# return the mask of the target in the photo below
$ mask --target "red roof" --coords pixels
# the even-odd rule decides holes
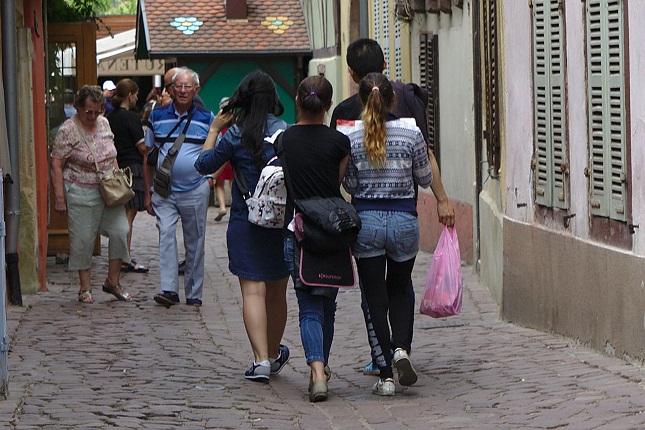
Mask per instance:
[[[238,20],[226,19],[225,0],[139,0],[139,15],[137,32],[138,52],[146,51],[152,57],[165,56],[243,54],[291,54],[312,52],[303,12],[299,0],[247,0],[248,10],[248,19]]]

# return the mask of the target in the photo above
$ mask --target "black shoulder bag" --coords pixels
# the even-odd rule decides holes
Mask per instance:
[[[294,219],[296,243],[296,266],[300,281],[307,287],[351,287],[355,285],[355,277],[352,259],[351,248],[361,227],[361,221],[354,207],[343,199],[339,197],[315,197],[306,199],[293,199],[296,212]],[[290,194],[293,196],[293,188],[282,146],[282,142],[280,138],[276,142],[276,152],[281,161],[286,184]]]
[[[162,163],[162,165],[155,169],[154,180],[153,184],[155,192],[164,198],[168,198],[171,193],[171,184],[172,178],[171,171],[177,156],[186,136],[186,133],[190,124],[194,110],[194,107],[189,113],[187,117],[187,121],[181,133],[177,137],[173,145],[166,155]],[[166,139],[178,128],[182,121],[180,120],[175,127],[171,130]]]

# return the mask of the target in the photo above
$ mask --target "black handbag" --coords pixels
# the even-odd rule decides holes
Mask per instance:
[[[320,196],[306,199],[294,199],[296,213],[294,219],[295,228],[297,269],[299,281],[295,283],[297,289],[299,283],[308,288],[310,294],[320,295],[319,287],[327,288],[331,287],[338,288],[355,286],[356,280],[351,248],[361,227],[361,221],[354,207],[343,199],[338,197],[324,198]],[[280,139],[275,149],[282,165],[287,188],[293,197],[293,187]]]
[[[361,227],[361,220],[353,206],[340,197],[313,197],[306,199],[294,199],[294,203],[297,213],[302,215],[295,218],[296,225],[295,235],[302,248],[310,252],[319,254],[336,252],[354,244]],[[281,160],[286,184],[288,189],[293,190],[293,187],[280,139],[278,139],[275,150]]]

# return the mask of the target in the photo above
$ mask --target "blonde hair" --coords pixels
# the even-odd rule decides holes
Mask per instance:
[[[386,117],[393,100],[394,96],[392,85],[386,77],[380,73],[370,73],[361,80],[359,86],[359,95],[363,104],[363,110],[361,116],[364,126],[364,134],[363,143],[370,163],[377,167],[381,167],[385,164],[386,158]]]

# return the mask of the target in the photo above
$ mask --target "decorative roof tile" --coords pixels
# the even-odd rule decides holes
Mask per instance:
[[[226,19],[225,0],[191,0],[187,1],[167,0],[140,0],[138,33],[145,36],[146,50],[151,57],[189,55],[264,54],[310,53],[311,48],[303,12],[299,0],[247,0],[248,19]]]

